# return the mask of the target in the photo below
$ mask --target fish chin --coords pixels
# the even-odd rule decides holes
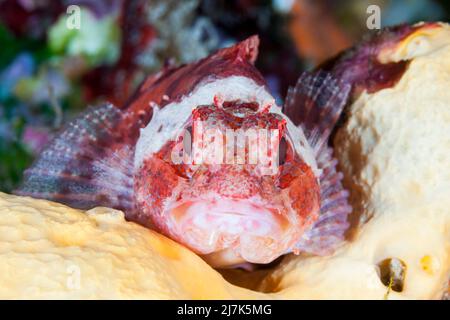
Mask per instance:
[[[259,263],[269,263],[287,251],[298,239],[301,234],[292,220],[275,208],[268,208],[263,205],[249,199],[229,199],[219,197],[210,199],[198,199],[175,204],[169,212],[169,220],[176,234],[179,241],[198,253],[205,256],[206,260],[215,267],[224,267],[244,262]]]

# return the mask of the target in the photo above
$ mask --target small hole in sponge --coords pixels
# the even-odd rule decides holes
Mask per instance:
[[[404,287],[404,283],[406,274],[406,270],[407,266],[406,266],[405,262],[397,258],[388,258],[378,263],[378,267],[380,272],[380,279],[383,284],[387,287],[394,291],[398,292],[402,292]]]

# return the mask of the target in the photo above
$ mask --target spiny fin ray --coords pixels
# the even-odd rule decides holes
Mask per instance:
[[[115,129],[118,123],[123,120],[123,112],[110,104],[106,104],[96,107],[90,107],[79,117],[68,124],[40,155],[31,167],[24,173],[24,181],[20,189],[15,193],[61,202],[80,209],[87,209],[96,206],[106,206],[121,209],[128,211],[133,209],[132,180],[132,167],[134,152],[134,148],[124,144]]]

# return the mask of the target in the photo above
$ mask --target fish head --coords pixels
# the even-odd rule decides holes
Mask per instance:
[[[143,161],[136,176],[135,188],[138,205],[144,219],[148,219],[153,227],[202,255],[215,266],[227,266],[245,262],[268,263],[291,250],[303,233],[318,217],[320,204],[320,190],[317,177],[311,167],[304,161],[303,156],[295,147],[286,117],[254,102],[231,101],[219,102],[196,106],[177,135]]]

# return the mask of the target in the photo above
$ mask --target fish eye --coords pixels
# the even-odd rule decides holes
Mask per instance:
[[[287,150],[289,146],[288,147],[288,143],[284,137],[282,137],[279,144],[278,153],[278,165],[283,165],[286,161]]]
[[[183,135],[183,148],[185,153],[190,156],[192,154],[193,142],[193,132],[192,125],[190,125],[184,130]]]

